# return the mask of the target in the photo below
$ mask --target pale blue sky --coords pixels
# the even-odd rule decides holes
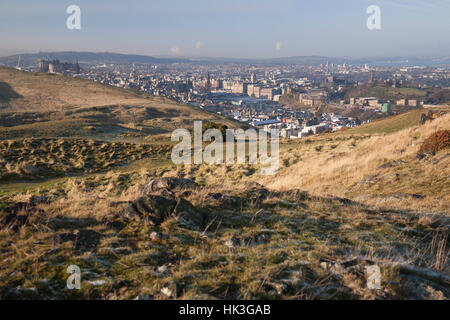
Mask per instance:
[[[0,51],[22,50],[43,51],[105,51],[151,55],[204,56],[227,57],[262,58],[303,55],[344,56],[358,57],[365,56],[404,56],[409,55],[450,56],[450,0],[220,0],[69,0],[0,0]],[[366,8],[373,3],[381,7],[381,31],[371,31],[366,28]],[[67,30],[66,25],[66,7],[74,3],[81,7],[81,30]]]

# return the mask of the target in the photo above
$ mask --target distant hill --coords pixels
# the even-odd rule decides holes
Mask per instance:
[[[78,52],[68,51],[66,52],[45,52],[18,54],[0,57],[0,65],[15,67],[20,59],[22,66],[28,66],[37,65],[38,60],[43,59],[58,59],[65,62],[73,62],[77,59],[82,64],[158,64],[184,63],[225,64],[231,63],[238,64],[260,64],[283,65],[290,64],[315,66],[328,63],[333,64],[345,64],[362,65],[367,64],[375,66],[439,66],[450,65],[450,57],[382,57],[362,58],[340,57],[312,56],[296,56],[264,59],[250,58],[203,57],[189,57],[183,58],[161,57],[155,57],[142,55],[126,54],[103,52]]]
[[[3,57],[0,58],[0,64],[3,64],[7,66],[16,66],[20,56],[21,65],[26,66],[36,65],[40,59],[59,59],[60,61],[71,62],[78,59],[79,63],[86,64],[130,64],[134,63],[139,64],[168,64],[189,61],[185,59],[157,58],[149,56],[103,52],[98,53],[90,52],[75,52],[69,51],[67,52],[44,52],[23,54],[19,54]]]
[[[300,65],[317,66],[321,64],[325,65],[328,61],[329,64],[344,64],[361,65],[368,64],[374,66],[390,66],[394,67],[407,66],[439,66],[450,65],[450,57],[376,57],[362,58],[340,57],[314,56],[292,56],[290,57],[285,57],[262,59],[240,58],[207,57],[191,58],[192,61],[207,63],[225,63],[250,64],[295,65]]]

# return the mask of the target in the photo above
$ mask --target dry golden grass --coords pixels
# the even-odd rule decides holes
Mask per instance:
[[[429,204],[434,203],[438,209],[442,203],[450,202],[450,159],[446,150],[441,151],[432,159],[417,160],[416,155],[423,141],[434,132],[450,128],[450,115],[446,115],[422,126],[417,126],[390,134],[350,139],[348,143],[340,141],[336,146],[331,147],[334,143],[331,135],[329,141],[325,138],[319,137],[312,139],[312,143],[299,145],[299,148],[292,148],[290,158],[300,158],[299,162],[281,170],[277,175],[267,178],[263,181],[266,186],[278,190],[285,190],[295,188],[300,188],[316,194],[330,194],[342,196],[360,195],[370,193],[374,193],[383,195],[397,192],[412,193],[418,193],[426,196],[426,200],[414,201],[414,205],[419,202],[423,204]],[[387,163],[393,163],[383,168],[379,167]]]
[[[19,97],[11,99],[6,103],[1,103],[8,108],[2,111],[52,111],[75,106],[80,107],[88,107],[110,105],[147,105],[156,103],[160,109],[178,107],[182,109],[188,109],[187,106],[178,105],[164,98],[146,96],[140,95],[129,90],[120,89],[80,79],[43,73],[34,73],[24,72],[9,68],[2,68],[0,70],[0,82],[6,83]]]

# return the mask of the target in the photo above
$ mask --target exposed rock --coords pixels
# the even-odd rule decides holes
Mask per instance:
[[[390,168],[392,167],[401,165],[405,163],[404,161],[400,160],[392,160],[394,161],[387,162],[381,165],[377,168],[378,170],[383,169]]]
[[[184,226],[196,229],[201,228],[205,225],[206,215],[193,206],[190,202],[184,199],[180,198],[177,203],[173,212],[179,223],[183,224]]]
[[[157,178],[153,179],[141,187],[141,194],[146,195],[155,194],[163,196],[168,197],[175,195],[180,195],[181,192],[188,190],[197,190],[199,187],[195,181],[188,179],[182,178],[178,178],[164,177],[162,178]]]
[[[357,184],[364,185],[370,185],[376,183],[378,179],[377,175],[370,175],[365,177]]]
[[[337,276],[342,276],[345,272],[345,267],[341,264],[336,262],[328,261],[324,261],[320,263],[320,266],[325,270]]]
[[[264,286],[265,288],[270,290],[271,289],[275,290],[277,294],[281,296],[282,295],[287,292],[288,286],[289,285],[285,283],[269,282],[267,283],[265,283]]]
[[[179,287],[176,281],[171,281],[166,283],[162,286],[161,293],[164,294],[166,297],[171,298],[177,298],[179,294]]]
[[[427,157],[431,157],[435,155],[434,152],[429,151],[425,151],[425,152],[419,154],[415,157],[419,160],[421,160]]]
[[[189,201],[179,198],[176,200],[154,195],[147,195],[149,196],[141,197],[133,202],[132,208],[143,218],[154,225],[158,225],[171,216],[176,218],[180,224],[190,228],[198,229],[203,227],[204,225],[206,215],[192,205]]]
[[[162,234],[159,232],[155,232],[155,231],[150,234],[150,239],[153,241],[157,241],[162,239]]]
[[[230,250],[237,248],[241,245],[241,241],[237,238],[233,237],[229,239],[224,243]]]
[[[400,181],[400,175],[397,173],[390,173],[385,175],[384,174],[383,179],[386,181]]]
[[[169,267],[167,265],[163,265],[157,268],[158,273],[164,274],[165,273],[169,271]]]
[[[147,195],[149,196],[142,197],[138,199],[133,202],[133,207],[144,219],[153,224],[157,225],[161,223],[170,216],[174,209],[177,203],[175,200],[166,198],[161,196],[151,195]]]
[[[243,200],[242,198],[238,197],[229,196],[221,193],[209,193],[208,196],[210,199],[218,201],[222,204],[224,205],[233,206],[239,206],[242,204]]]

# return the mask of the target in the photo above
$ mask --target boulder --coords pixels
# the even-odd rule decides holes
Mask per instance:
[[[204,227],[206,218],[206,215],[193,206],[190,202],[184,199],[179,198],[173,212],[174,215],[177,219],[179,223],[187,227],[194,229],[200,229]]]
[[[153,241],[157,241],[162,239],[162,234],[159,232],[154,231],[154,233],[153,231],[150,235],[150,239]]]
[[[148,182],[141,187],[141,195],[147,195],[154,194],[161,195],[166,197],[181,193],[185,191],[189,191],[196,190],[199,188],[198,184],[194,181],[190,179],[180,178],[163,177],[153,179]]]
[[[179,296],[180,290],[178,283],[174,281],[171,281],[166,283],[162,286],[161,293],[164,294],[166,297],[171,298],[176,298]]]
[[[159,225],[166,219],[170,216],[174,209],[177,204],[175,200],[155,195],[149,195],[147,196],[141,197],[134,201],[132,206],[137,212],[140,216],[149,222],[154,225]]]
[[[164,197],[156,195],[148,195],[135,200],[132,204],[131,208],[142,218],[154,225],[159,225],[165,220],[170,217],[175,217],[179,223],[189,228],[196,229],[201,229],[204,225],[206,215],[195,207],[188,201],[182,198],[174,199]]]

